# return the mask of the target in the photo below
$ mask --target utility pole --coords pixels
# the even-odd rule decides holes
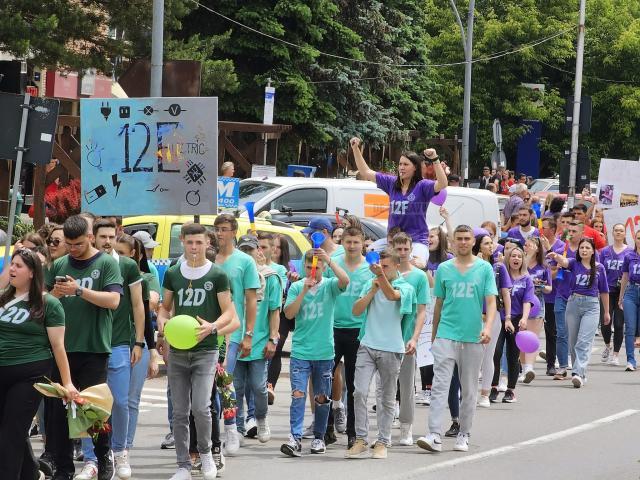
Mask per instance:
[[[462,173],[462,185],[465,185],[469,175],[469,143],[471,99],[472,79],[472,60],[473,38],[475,0],[470,0],[467,21],[466,33],[454,0],[450,0],[451,5],[461,32],[462,41],[465,57],[464,97],[463,104],[463,121],[462,144],[461,175]]]
[[[163,44],[164,0],[153,0],[152,38],[151,68],[150,71],[150,97],[162,97],[163,58]]]
[[[570,164],[569,173],[568,198],[568,207],[571,208],[575,205],[577,162],[579,143],[580,114],[581,106],[582,82],[585,33],[586,0],[580,0],[580,5],[579,24],[577,46],[576,69],[575,77],[573,114],[571,136]]]

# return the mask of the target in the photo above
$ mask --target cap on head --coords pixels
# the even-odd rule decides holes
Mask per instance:
[[[137,232],[132,235],[135,238],[139,240],[143,243],[144,248],[154,248],[160,245],[160,243],[155,241],[147,231],[142,230]]]
[[[258,249],[258,238],[252,235],[242,235],[239,239],[237,244],[237,248],[241,248],[243,247],[245,248]]]
[[[328,218],[320,216],[315,216],[310,219],[308,226],[301,231],[306,234],[311,233],[315,231],[327,230],[330,235],[333,232],[334,228],[331,222]]]

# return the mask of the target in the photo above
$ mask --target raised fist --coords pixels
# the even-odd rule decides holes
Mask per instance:
[[[356,137],[354,137],[350,139],[350,144],[352,148],[356,148],[360,146],[362,142],[360,138]]]

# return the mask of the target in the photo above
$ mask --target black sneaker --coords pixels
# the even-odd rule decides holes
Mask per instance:
[[[74,475],[69,473],[63,472],[57,472],[53,475],[52,480],[73,480]]]
[[[454,420],[450,428],[450,429],[445,432],[445,437],[457,437],[457,436],[460,431],[460,426],[458,422]]]
[[[353,436],[349,436],[348,439],[348,450],[350,450],[352,448],[356,441],[357,437]]]
[[[285,455],[292,457],[302,457],[301,448],[301,442],[290,436],[287,443],[281,445],[280,450]]]
[[[337,438],[335,434],[334,426],[328,426],[326,432],[324,436],[324,442],[327,446],[337,442]]]
[[[489,395],[489,399],[491,403],[496,403],[499,393],[497,388],[496,387],[492,387]]]
[[[557,371],[555,367],[549,367],[551,368],[547,368],[546,373],[547,376],[555,376],[557,372]]]
[[[221,450],[221,446],[212,447],[212,455],[217,471],[217,475],[220,476],[224,473],[225,469],[225,458]]]
[[[516,403],[517,401],[515,394],[512,389],[507,389],[503,397],[502,402],[505,403]]]
[[[113,460],[113,455],[110,450],[105,457],[98,459],[98,480],[113,480],[115,475],[114,465]]]
[[[49,478],[53,476],[54,464],[53,457],[51,453],[45,451],[38,460],[39,466],[39,470],[43,472],[46,478]]]

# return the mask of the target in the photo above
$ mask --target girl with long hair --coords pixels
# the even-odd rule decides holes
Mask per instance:
[[[600,261],[604,267],[609,287],[609,312],[612,320],[608,325],[604,325],[604,310],[601,308],[600,323],[602,336],[605,346],[601,356],[601,361],[615,366],[619,366],[619,352],[621,348],[624,336],[625,318],[620,304],[622,299],[621,292],[622,269],[625,259],[632,250],[625,242],[625,224],[617,223],[612,228],[613,243],[600,251]],[[613,345],[611,345],[612,331],[613,329]]]
[[[567,258],[560,254],[555,252],[547,254],[561,266],[571,272],[571,282],[565,315],[568,332],[569,351],[572,358],[572,382],[575,388],[579,388],[584,385],[593,342],[599,321],[600,311],[599,296],[603,306],[604,324],[608,325],[611,320],[609,309],[609,290],[604,266],[596,261],[596,251],[593,239],[589,238],[582,238],[579,243],[575,258]],[[635,327],[631,329],[632,337],[635,333]]]
[[[491,236],[483,235],[478,235],[471,253],[491,264],[494,270],[496,285],[498,291],[497,302],[498,310],[506,315],[511,316],[511,290],[512,284],[511,279],[504,264],[495,260],[494,253],[494,243]],[[501,323],[495,320],[492,329],[490,342],[485,347],[481,368],[482,380],[480,396],[478,398],[478,406],[484,408],[490,408],[490,389],[494,374],[494,358],[497,341],[500,335]]]
[[[53,296],[45,292],[42,264],[37,255],[28,249],[23,248],[14,250],[9,267],[9,286],[0,293],[0,464],[2,468],[2,478],[7,480],[32,479],[44,479],[44,474],[40,471],[29,441],[28,434],[31,423],[41,401],[41,396],[33,387],[34,383],[43,381],[51,375],[54,358],[61,375],[63,387],[67,390],[66,401],[77,398],[78,392],[72,383],[64,344],[65,324],[65,314],[60,302]]]
[[[536,296],[539,302],[539,312],[533,317],[532,315],[527,321],[527,330],[531,331],[538,335],[542,329],[545,316],[545,304],[544,295],[552,292],[552,278],[550,269],[545,263],[544,250],[539,237],[530,237],[525,243],[524,249],[526,256],[525,260],[529,274],[533,282]],[[526,353],[522,352],[521,356],[522,372],[524,376],[523,382],[529,384],[535,379],[534,363],[538,351]]]
[[[500,364],[503,348],[506,343],[507,372],[507,388],[502,399],[502,403],[513,403],[517,401],[515,391],[519,373],[519,350],[515,341],[515,336],[519,330],[526,330],[529,316],[532,307],[536,302],[533,281],[528,273],[523,248],[517,245],[505,254],[505,264],[512,283],[511,296],[511,315],[504,314],[502,325],[494,354],[494,372],[490,397],[491,402],[497,402],[498,384],[500,372]]]
[[[636,362],[634,354],[634,347],[635,335],[640,325],[640,231],[636,231],[634,239],[634,247],[624,260],[622,268],[622,275],[618,305],[624,311],[625,329],[625,346],[627,358],[627,371],[633,371],[636,367]]]

